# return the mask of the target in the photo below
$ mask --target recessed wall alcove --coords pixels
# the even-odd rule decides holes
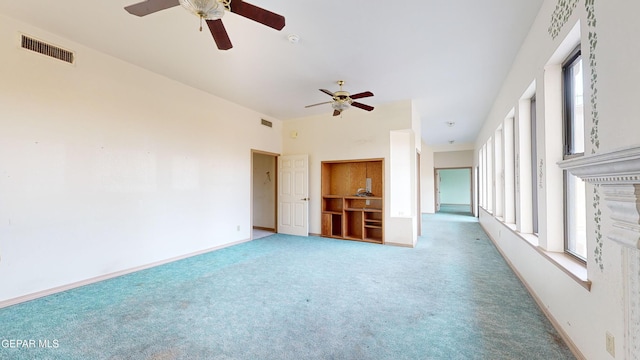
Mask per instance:
[[[561,161],[557,164],[563,169],[591,184],[597,185],[604,202],[610,210],[610,221],[603,221],[603,227],[604,241],[613,241],[622,246],[622,268],[624,288],[625,322],[625,359],[640,359],[640,147],[632,147],[609,152]]]

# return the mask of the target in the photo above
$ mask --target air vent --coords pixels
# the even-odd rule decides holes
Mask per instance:
[[[72,64],[74,63],[74,53],[70,51],[61,48],[41,41],[24,35],[22,35],[21,40],[21,47],[25,49],[29,50]]]
[[[268,127],[272,127],[272,122],[264,119],[261,119],[261,124]]]

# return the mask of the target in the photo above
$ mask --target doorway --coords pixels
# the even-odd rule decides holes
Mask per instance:
[[[472,168],[448,168],[446,169],[435,169],[436,199],[436,212],[450,213],[472,215]]]
[[[278,154],[269,153],[256,150],[252,150],[252,234],[251,238],[255,239],[271,235],[277,232],[277,160]]]

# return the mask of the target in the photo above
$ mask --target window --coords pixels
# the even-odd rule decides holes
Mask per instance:
[[[583,91],[583,66],[579,45],[570,55],[563,65],[563,90],[564,94],[563,105],[564,109],[563,116],[564,135],[563,137],[564,159],[571,158],[584,155],[584,114]],[[578,178],[565,171],[564,176],[565,218],[565,252],[575,256],[586,261],[586,198],[584,182]]]
[[[581,52],[578,46],[563,65],[564,97],[564,138],[565,158],[580,156],[584,155],[584,121],[583,86],[583,73]]]
[[[485,172],[484,163],[484,155],[485,147],[483,146],[479,151],[479,156],[478,163],[479,165],[477,174],[478,174],[479,204],[482,208],[486,207],[485,202],[485,187],[484,170]]]
[[[532,194],[532,232],[537,235],[538,231],[538,190],[537,149],[537,133],[536,110],[536,98],[534,94],[530,101],[531,145],[531,162],[532,188],[531,186]]]
[[[486,191],[487,208],[486,208],[488,212],[493,213],[494,209],[494,203],[495,199],[494,196],[495,190],[494,192],[495,185],[493,175],[494,170],[493,161],[494,154],[493,149],[492,142],[493,144],[493,138],[489,138],[486,144],[486,175],[487,193]]]
[[[503,128],[501,127],[495,132],[494,141],[494,164],[493,162],[494,173],[493,177],[495,185],[494,200],[495,198],[494,207],[494,215],[497,217],[504,218],[504,197],[505,193],[504,188],[504,168],[503,145]]]
[[[516,197],[517,195],[515,189],[515,120],[513,116],[515,109],[512,109],[509,115],[503,122],[503,158],[504,162],[503,166],[504,178],[503,182],[504,190],[504,222],[510,224],[515,224],[516,220]]]

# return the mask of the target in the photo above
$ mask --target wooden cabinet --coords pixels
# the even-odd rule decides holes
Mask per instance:
[[[384,205],[383,191],[384,187],[383,178],[384,168],[382,159],[368,159],[364,160],[334,161],[322,161],[322,189],[322,208],[321,231],[322,236],[352,240],[380,243],[384,243],[384,233],[383,229],[384,219],[383,213]]]

